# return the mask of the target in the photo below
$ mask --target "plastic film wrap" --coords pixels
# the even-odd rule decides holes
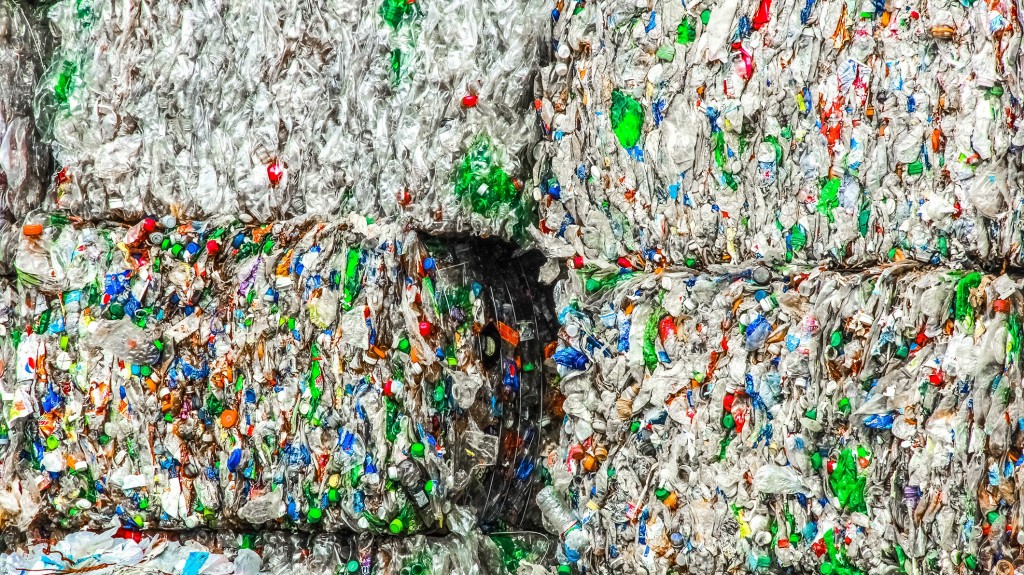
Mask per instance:
[[[50,174],[49,151],[36,132],[32,109],[32,93],[42,71],[42,60],[48,48],[48,38],[34,10],[24,3],[3,0],[0,4],[0,273],[10,273],[9,264],[13,256],[12,245],[14,222],[36,207],[43,199],[43,184]]]

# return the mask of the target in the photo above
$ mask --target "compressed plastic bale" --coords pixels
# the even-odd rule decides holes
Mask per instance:
[[[528,90],[546,35],[544,3],[537,0],[495,3],[455,2],[341,1],[311,4],[292,1],[201,3],[191,6],[164,0],[145,0],[120,3],[67,0],[55,4],[48,13],[62,40],[48,72],[38,85],[38,105],[52,121],[49,125],[61,179],[54,196],[57,205],[85,217],[132,221],[151,213],[206,218],[225,215],[260,222],[300,215],[355,212],[411,222],[421,229],[524,235],[535,211],[523,180],[528,176],[527,155],[537,136]]]
[[[541,206],[540,225],[548,253],[613,261],[621,257],[640,259],[652,270],[666,263],[691,266],[755,260],[829,262],[858,265],[907,260],[936,263],[1021,261],[1018,219],[1021,134],[1019,47],[1021,25],[1012,4],[944,1],[910,3],[732,0],[724,2],[559,2],[553,18],[554,59],[540,71],[535,89],[545,140],[537,147],[534,174]]]
[[[550,558],[551,543],[539,535],[517,537],[512,553],[506,553],[500,536],[489,537],[473,531],[436,538],[413,537],[408,540],[370,537],[355,538],[336,534],[302,534],[273,531],[253,533],[227,530],[209,531],[130,533],[111,530],[99,533],[87,532],[72,533],[51,544],[36,544],[0,554],[0,568],[7,572],[42,569],[59,571],[85,569],[95,573],[158,572],[173,575],[188,575],[199,572],[228,575],[289,574],[314,575],[361,574],[391,572],[406,575],[476,574],[513,575],[521,568],[530,569]]]
[[[451,516],[464,508],[482,525],[516,526],[528,518],[543,431],[539,418],[543,391],[542,348],[548,334],[545,297],[532,283],[530,265],[500,244],[425,238],[394,225],[378,225],[358,217],[331,225],[309,218],[252,227],[229,221],[182,221],[147,218],[133,226],[75,224],[52,214],[39,236],[22,236],[16,260],[18,277],[4,282],[0,317],[3,339],[3,463],[8,484],[0,491],[0,517],[9,525],[39,520],[63,529],[120,527],[154,529],[254,527],[404,534],[448,531]]]
[[[49,38],[35,11],[25,3],[4,0],[0,5],[0,217],[7,221],[19,218],[36,208],[43,199],[44,184],[49,175],[50,166],[48,149],[36,133],[32,108],[32,93],[42,71],[42,61],[48,48]]]
[[[1024,279],[1013,276],[903,264],[852,272],[791,268],[782,275],[761,267],[716,267],[705,273],[630,274],[587,293],[583,277],[569,277],[555,292],[562,329],[553,359],[559,365],[561,401],[554,404],[565,417],[560,444],[547,458],[550,483],[537,497],[548,531],[561,536],[560,561],[588,571],[637,573],[759,571],[879,573],[916,569],[922,573],[953,573],[964,569],[991,570],[1004,558],[1017,556],[1024,541],[1018,465],[1022,448],[1021,331]]]

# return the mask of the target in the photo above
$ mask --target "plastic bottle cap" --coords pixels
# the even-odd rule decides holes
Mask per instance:
[[[54,435],[49,435],[46,440],[46,444],[47,450],[52,451],[58,448],[60,444],[60,440]]]
[[[220,421],[222,426],[226,428],[234,427],[238,420],[238,415],[237,411],[230,409],[225,409],[220,415]]]
[[[313,507],[309,509],[307,514],[307,518],[310,523],[315,523],[320,521],[322,516],[322,512],[318,507]]]
[[[425,448],[423,444],[419,442],[413,443],[410,447],[410,455],[415,458],[423,458],[425,453]]]
[[[346,567],[346,571],[349,573],[354,573],[359,570],[359,562],[355,560],[348,560]]]
[[[41,235],[43,231],[43,227],[42,224],[36,223],[28,223],[23,226],[23,233],[25,236],[32,237]]]
[[[397,518],[393,519],[389,526],[389,530],[394,534],[398,534],[402,532],[405,526],[401,519]]]

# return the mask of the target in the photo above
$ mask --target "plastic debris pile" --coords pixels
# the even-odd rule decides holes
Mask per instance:
[[[52,55],[37,12],[0,0],[0,421],[2,572],[157,572],[190,575],[282,573],[631,574],[769,572],[873,575],[987,572],[1010,575],[1024,570],[1019,474],[1024,452],[1021,394],[1022,278],[1020,11],[1005,0],[628,2],[241,1],[209,2],[62,0],[44,10],[56,40]]]

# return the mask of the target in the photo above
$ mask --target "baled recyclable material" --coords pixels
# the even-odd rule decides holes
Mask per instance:
[[[548,253],[609,261],[626,258],[650,271],[667,264],[692,267],[722,263],[803,261],[858,265],[907,260],[936,263],[1021,261],[1020,220],[1021,85],[1018,58],[1022,24],[1010,2],[848,2],[745,0],[714,2],[559,1],[553,16],[553,58],[537,75],[535,102],[545,137],[535,152],[534,179],[540,204],[540,229]]]
[[[465,506],[482,525],[516,526],[526,519],[532,500],[542,438],[543,352],[554,318],[546,316],[550,303],[531,279],[531,263],[500,242],[432,239],[360,217],[329,224],[308,218],[249,227],[230,221],[143,220],[132,226],[75,224],[60,212],[38,217],[41,233],[22,237],[14,261],[18,277],[3,284],[1,314],[3,420],[0,439],[7,482],[0,490],[4,524],[24,526],[39,518],[61,528],[176,529],[250,527],[403,534],[449,531],[449,517]]]
[[[80,217],[133,221],[152,213],[170,213],[189,218],[239,217],[248,222],[264,222],[308,214],[355,213],[415,221],[420,229],[524,235],[533,213],[524,161],[537,133],[526,90],[548,36],[543,1],[483,2],[334,1],[311,4],[290,0],[188,4],[162,0],[122,2],[65,0],[49,8],[50,21],[61,37],[48,72],[37,85],[37,113],[46,119],[61,180],[50,199]]]
[[[702,273],[626,273],[594,280],[595,268],[576,271],[555,291],[561,330],[556,355],[575,359],[559,363],[560,412],[564,414],[561,442],[547,459],[548,484],[536,497],[548,531],[561,536],[560,561],[587,570],[634,573],[702,573],[780,571],[835,573],[947,573],[991,570],[1020,556],[1023,513],[1017,476],[1022,460],[1021,325],[1024,279],[907,263],[842,273],[820,268],[756,269],[722,265]]]

